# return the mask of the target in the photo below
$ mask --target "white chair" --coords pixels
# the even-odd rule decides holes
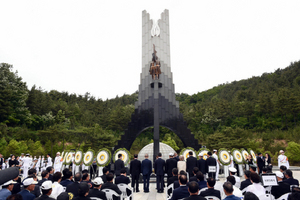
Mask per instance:
[[[246,187],[241,191],[243,195],[245,192],[246,192],[249,186]]]
[[[275,200],[274,196],[270,194],[266,194],[258,196],[259,200]]]
[[[133,188],[130,187],[126,184],[121,183],[116,185],[118,186],[118,187],[122,193],[121,196],[121,200],[126,199],[130,200],[129,199],[131,196],[132,198],[133,193]],[[127,195],[127,189],[131,191],[131,194],[129,195]]]
[[[218,197],[214,196],[206,196],[204,197],[208,200],[220,200]]]
[[[167,195],[167,199],[171,199],[173,193],[174,187],[174,183],[173,183],[168,186],[167,187],[166,193]],[[169,192],[170,188],[171,190],[170,195]]]
[[[292,191],[294,187],[298,188],[300,186],[296,185],[290,185],[290,190]]]
[[[199,190],[198,194],[199,196],[202,191],[206,191],[208,188],[206,186],[205,188],[203,188],[200,190]]]
[[[91,200],[103,200],[103,199],[96,197],[90,197]]]
[[[270,186],[269,186],[265,188],[267,194],[270,194],[271,192],[272,187]]]
[[[276,199],[277,200],[287,200],[289,195],[290,194],[292,193],[287,193],[283,195]]]
[[[108,200],[113,200],[113,196],[118,196],[116,197],[121,196],[114,191],[115,190],[108,189],[104,189],[103,191],[102,189],[103,193],[104,191],[107,199]]]

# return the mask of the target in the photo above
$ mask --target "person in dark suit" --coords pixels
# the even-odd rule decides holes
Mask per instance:
[[[199,190],[199,186],[197,182],[192,181],[192,182],[189,183],[188,190],[190,195],[187,199],[186,197],[185,200],[207,200],[203,197],[198,195]]]
[[[189,197],[189,193],[187,184],[187,176],[185,175],[181,175],[178,180],[180,185],[180,187],[176,188],[173,192],[173,194],[171,198],[171,200],[175,200],[182,199],[188,197]]]
[[[0,154],[0,170],[2,170],[2,166],[4,162],[3,156],[4,155]]]
[[[189,182],[196,181],[194,182],[198,182],[198,179],[196,175],[199,171],[199,168],[198,167],[194,167],[193,170],[193,176],[189,178]]]
[[[198,171],[196,175],[198,181],[199,189],[200,190],[207,187],[207,183],[204,179],[204,176],[201,171]]]
[[[168,186],[176,181],[178,181],[178,169],[177,168],[173,168],[172,173],[173,176],[167,180],[167,186]]]
[[[118,154],[118,160],[115,161],[114,170],[116,176],[119,176],[120,174],[120,170],[124,168],[124,161],[122,159],[122,154]]]
[[[188,173],[190,179],[193,175],[194,176],[193,172],[193,168],[196,167],[197,167],[197,157],[196,159],[193,155],[193,153],[192,151],[189,152],[189,156],[186,161],[186,170]]]
[[[115,179],[115,183],[116,185],[121,183],[128,184],[130,183],[130,181],[129,177],[127,177],[126,169],[124,168],[120,170],[120,176],[117,176]]]
[[[219,190],[215,190],[214,188],[216,181],[214,178],[210,177],[207,180],[207,185],[208,189],[204,191],[203,190],[200,194],[200,196],[204,197],[209,196],[214,196],[220,199],[221,199],[221,195]]]
[[[139,192],[139,179],[141,171],[141,163],[138,159],[137,160],[138,156],[137,154],[134,154],[134,161],[133,159],[130,163],[130,172],[132,180],[131,186],[135,192]],[[136,184],[136,188],[135,186]]]
[[[148,159],[148,154],[145,154],[145,158],[142,162],[141,166],[141,170],[143,175],[144,185],[144,189],[143,187],[145,193],[149,192],[149,184],[150,176],[152,172],[152,164],[151,160]]]
[[[77,197],[78,195],[79,184],[82,180],[82,174],[79,172],[77,172],[74,177],[74,182],[68,185],[67,184],[66,191],[66,192],[70,192],[73,193],[74,197]]]
[[[42,178],[39,182],[38,180],[38,185],[41,186],[43,182],[47,181],[49,177],[49,172],[46,170],[44,170],[44,172],[43,170],[41,174]]]
[[[174,185],[173,188],[175,189],[179,187],[180,186],[179,181],[180,180],[175,180],[177,181],[174,181]],[[185,171],[181,170],[179,173],[178,178],[179,179],[180,176],[183,175],[187,176],[187,173]]]
[[[283,183],[283,178],[284,176],[282,172],[276,171],[275,173],[277,178],[278,184],[277,186],[272,186],[271,193],[275,198],[276,199],[277,199],[281,196],[285,194],[290,192],[290,185],[284,182]]]
[[[73,183],[73,178],[72,171],[68,170],[70,171],[66,171],[65,173],[65,177],[64,175],[65,179],[64,180],[59,183],[64,187],[68,187],[66,186]]]
[[[201,171],[205,178],[206,173],[205,168],[205,162],[206,162],[203,158],[203,153],[199,153],[198,157],[199,155],[199,160],[197,161],[197,165],[200,171]]]
[[[262,170],[265,165],[265,161],[263,155],[262,157],[262,153],[259,152],[258,155],[257,159],[257,163],[259,175],[262,173]]]
[[[154,169],[156,174],[157,190],[158,193],[163,193],[164,187],[164,175],[165,169],[164,171],[165,166],[165,162],[162,158],[161,159],[162,155],[161,153],[158,153],[158,157],[155,162],[154,165]]]
[[[167,179],[171,178],[173,176],[172,173],[173,168],[176,168],[177,166],[177,160],[173,158],[173,153],[170,153],[169,155],[169,159],[166,160],[165,173],[167,173]]]
[[[102,185],[101,190],[103,191],[105,189],[109,189],[114,190],[117,194],[121,195],[122,193],[116,184],[113,183],[113,181],[114,175],[112,173],[108,173],[106,177],[107,178],[107,182]],[[120,199],[119,197],[118,199]]]
[[[293,174],[291,170],[289,170],[289,169],[285,171],[285,177],[286,179],[282,181],[289,184],[290,185],[295,185],[299,186],[299,182],[298,180],[293,178]]]
[[[94,188],[90,190],[88,196],[86,197],[94,197],[99,198],[103,200],[106,200],[107,199],[105,193],[106,192],[100,191],[100,190],[102,186],[103,182],[102,178],[100,177],[98,177],[93,180]]]
[[[250,185],[252,185],[252,183],[250,179],[250,174],[252,173],[248,170],[245,170],[244,173],[245,180],[241,182],[240,188],[241,192],[242,190]]]
[[[217,162],[216,164],[216,159],[212,157],[212,153],[210,152],[207,153],[207,158],[205,163],[206,163],[205,167],[205,171],[208,173],[208,177],[216,178],[215,177],[216,173],[214,172],[209,172],[209,166],[214,166],[216,169]]]
[[[41,185],[41,189],[42,195],[39,197],[34,200],[55,200],[55,199],[50,197],[50,196],[52,192],[52,181],[48,180],[42,183],[44,184]]]
[[[104,167],[102,171],[103,171],[103,175],[101,176],[99,177],[101,177],[103,182],[106,183],[107,182],[106,177],[109,172],[109,169],[105,167]]]
[[[178,162],[179,161],[179,157],[177,153],[175,151],[173,158],[174,156],[174,159]]]
[[[51,180],[53,183],[53,176],[54,170],[52,166],[50,166],[45,169],[48,171],[49,175],[48,180]]]
[[[36,198],[34,194],[30,193],[30,192],[34,190],[35,186],[38,182],[34,181],[34,179],[33,178],[29,178],[23,181],[24,189],[19,192],[18,194],[20,194],[22,196],[23,200],[34,200]]]

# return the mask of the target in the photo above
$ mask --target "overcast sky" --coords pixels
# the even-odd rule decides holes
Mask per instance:
[[[300,60],[300,0],[234,0],[211,0],[207,1],[197,0],[190,1],[164,0],[130,0],[108,1],[100,0],[64,1],[24,0],[16,1],[0,0],[0,63],[5,62],[13,65],[30,89],[34,84],[46,91],[55,90],[79,94],[89,93],[97,98],[113,98],[117,95],[131,94],[137,90],[140,83],[142,40],[142,10],[148,10],[151,18],[156,19],[160,18],[160,13],[169,8],[170,22],[171,68],[176,93],[185,93],[192,94],[206,90],[223,83],[259,76],[265,72],[270,73],[279,68],[285,68],[292,62]]]

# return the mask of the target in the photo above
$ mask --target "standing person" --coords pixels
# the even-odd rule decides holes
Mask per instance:
[[[149,191],[149,184],[150,176],[152,172],[152,164],[151,160],[148,159],[148,154],[145,154],[145,158],[142,162],[141,165],[141,169],[143,176],[144,184],[144,188],[143,188],[145,193],[148,193]]]
[[[197,164],[199,169],[199,171],[201,171],[204,177],[205,180],[206,178],[205,163],[206,162],[203,158],[203,153],[199,153],[199,159]]]
[[[141,163],[138,159],[137,160],[138,156],[137,154],[134,154],[134,161],[133,159],[130,163],[130,172],[132,179],[131,186],[133,189],[133,191],[139,192],[139,178],[141,171]],[[136,188],[135,186],[136,184]]]
[[[228,150],[228,152],[230,156],[230,161],[231,159],[229,167],[234,167],[234,162],[233,157],[230,150],[229,152]],[[250,155],[250,154],[249,153],[249,155]]]
[[[2,166],[4,163],[3,155],[1,153],[0,156],[0,171],[2,168]]]
[[[24,179],[27,178],[28,174],[28,171],[30,167],[31,163],[31,157],[30,159],[29,154],[26,154],[25,158],[23,160],[23,177]]]
[[[53,164],[52,161],[52,157],[51,159],[50,154],[47,154],[47,163],[46,168],[51,166],[51,168]]]
[[[54,167],[53,165],[54,169],[54,173],[59,172],[60,172],[62,164],[62,157],[60,156],[60,152],[57,152],[56,155],[54,162]]]
[[[158,193],[163,193],[164,189],[164,174],[165,162],[162,158],[161,159],[162,155],[161,153],[158,153],[158,157],[155,161],[154,165],[154,169],[156,174],[157,190]]]
[[[220,180],[218,179],[220,164],[221,164],[219,160],[218,159],[217,150],[213,150],[213,155],[212,155],[216,160],[217,165],[216,172],[216,181]]]
[[[189,178],[189,179],[194,176],[193,171],[194,167],[197,167],[197,157],[196,159],[193,155],[193,152],[191,151],[189,152],[189,156],[186,160],[186,172],[188,172]]]
[[[265,166],[270,169],[272,169],[271,158],[268,152],[267,154],[266,152],[265,157]]]
[[[169,155],[169,159],[166,160],[165,173],[167,173],[167,179],[171,178],[173,176],[172,173],[173,168],[177,168],[177,160],[174,159],[173,156],[175,154],[171,153]]]
[[[120,170],[124,168],[124,161],[122,159],[122,154],[118,154],[118,158],[115,162],[114,169],[116,177],[117,176],[121,175],[120,174]]]
[[[262,153],[259,152],[258,155],[257,159],[257,163],[259,175],[262,173],[262,170],[265,165],[265,160],[263,156],[262,157]]]
[[[35,166],[35,168],[37,172],[36,174],[38,175],[39,174],[39,170],[41,165],[41,157],[40,155]]]
[[[177,162],[177,166],[178,172],[182,171],[186,171],[186,162],[184,160],[184,156],[182,155],[179,156],[179,161]]]
[[[289,168],[289,162],[287,156],[284,155],[284,151],[282,150],[279,151],[280,155],[278,157],[278,165],[279,169],[281,165],[282,167],[282,165],[286,167],[288,170]]]
[[[173,158],[174,156],[174,159],[178,162],[179,161],[179,157],[177,153],[175,151]]]
[[[9,167],[15,167],[17,164],[15,157],[15,155],[12,155],[10,160],[9,161]]]
[[[211,177],[215,179],[216,172],[213,172],[210,172],[209,169],[210,167],[214,167],[215,169],[215,171],[216,171],[216,168],[217,164],[216,159],[212,157],[212,153],[210,152],[207,153],[206,166],[206,172],[208,173],[208,177]]]

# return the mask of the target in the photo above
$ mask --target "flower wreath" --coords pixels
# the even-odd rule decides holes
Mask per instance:
[[[242,148],[241,151],[243,158],[245,164],[248,164],[247,159],[248,154],[249,156],[249,152],[246,150]]]
[[[256,164],[257,160],[255,153],[252,149],[248,149],[249,151],[250,156],[251,155],[254,162],[255,162]]]
[[[113,162],[114,162],[118,159],[117,155],[121,153],[122,155],[122,159],[124,162],[124,166],[126,166],[129,162],[130,158],[130,154],[128,150],[124,148],[121,148],[117,149],[114,153],[113,158],[114,158]]]
[[[90,149],[88,149],[88,150],[85,154],[83,160],[84,165],[87,166],[91,165],[94,159],[94,154],[95,156],[94,150]]]
[[[184,160],[186,160],[188,157],[190,151],[194,152],[193,153],[193,156],[197,158],[196,152],[195,152],[194,148],[190,147],[185,147],[187,148],[182,149],[180,153],[180,155],[183,155],[184,156]]]
[[[203,153],[203,159],[206,160],[207,158],[207,154],[210,150],[206,148],[200,148],[198,152],[198,156],[200,153]]]
[[[223,148],[219,149],[218,158],[218,160],[219,160],[221,164],[226,165],[224,166],[230,165],[231,161],[230,155],[228,151],[226,149]]]
[[[232,152],[233,159],[236,163],[237,164],[243,164],[244,162],[243,157],[241,153],[238,149],[232,149],[231,153]]]
[[[70,165],[70,164],[72,161],[73,152],[69,152],[65,154],[64,164],[66,165]]]
[[[82,150],[81,152],[80,150],[76,152],[75,156],[74,161],[76,165],[80,165],[83,159],[83,155]]]
[[[109,165],[111,157],[111,153],[107,148],[103,148],[99,150],[96,156],[97,166],[101,167],[105,167],[105,166]]]

